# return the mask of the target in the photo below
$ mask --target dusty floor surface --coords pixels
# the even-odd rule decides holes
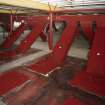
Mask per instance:
[[[2,100],[6,105],[63,105],[64,101],[65,100],[69,98],[75,98],[80,100],[86,104],[87,105],[105,105],[105,101],[103,97],[98,97],[94,95],[88,93],[77,88],[75,88],[67,84],[67,80],[68,81],[77,73],[82,70],[83,67],[85,66],[86,62],[85,60],[75,58],[71,57],[67,57],[67,58],[65,61],[64,65],[61,66],[63,67],[59,67],[52,73],[47,77],[39,74],[34,73],[30,71],[25,67],[14,68],[13,72],[16,71],[23,74],[27,77],[25,81],[25,82],[18,86],[14,88],[6,90],[7,91],[6,94],[4,90],[4,94],[1,94]],[[7,85],[7,89],[9,85],[10,84],[8,82]],[[24,80],[25,78],[24,76],[22,80]],[[8,81],[9,82],[9,78]],[[5,83],[5,80],[4,81]]]

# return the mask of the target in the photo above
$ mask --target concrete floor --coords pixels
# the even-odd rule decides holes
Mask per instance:
[[[37,59],[42,56],[51,52],[48,47],[48,42],[43,42],[39,37],[33,44],[31,47],[33,49],[38,49],[42,51],[34,53],[33,53],[26,56],[22,56],[15,59],[9,60],[9,62],[6,62],[2,64],[0,64],[0,71],[2,72],[13,68],[19,66],[24,65],[28,62],[33,61],[31,60]],[[68,56],[76,57],[79,58],[87,60],[85,59],[87,59],[88,51],[89,51],[88,48],[89,47],[88,44],[85,39],[81,36],[79,38],[75,38],[75,40],[74,40],[72,45],[69,51],[68,52]],[[27,36],[30,31],[29,30],[25,30],[27,31],[24,31],[24,33],[22,33],[21,37],[17,38],[19,39],[14,43],[14,45],[18,45],[22,39],[23,39]],[[54,36],[53,40],[54,46],[61,35],[59,35],[59,32],[56,32]],[[3,37],[1,32],[0,39],[1,44],[3,41]]]
[[[89,48],[88,44],[82,36],[79,37],[81,38],[75,38],[75,39],[71,47],[68,52],[68,56],[76,57],[79,58],[83,59],[87,59],[87,57],[89,49],[87,48]],[[44,51],[49,52],[48,45],[48,43],[46,42],[43,43],[40,39],[41,38],[37,39],[37,40],[32,46],[32,48],[36,48],[39,49],[39,48]],[[55,39],[56,41],[57,37],[60,37],[56,35],[57,36],[54,36],[54,43],[56,43]]]

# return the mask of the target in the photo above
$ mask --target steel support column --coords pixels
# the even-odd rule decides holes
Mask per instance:
[[[67,21],[65,22],[67,22],[67,26],[63,32],[61,37],[58,41],[54,48],[53,47],[53,52],[48,55],[50,56],[43,58],[34,64],[33,64],[28,67],[32,69],[32,71],[35,71],[45,74],[52,71],[54,69],[58,66],[62,65],[62,62],[63,64],[65,58],[66,58],[67,53],[71,45],[74,38],[74,33],[76,29],[77,24],[76,24],[75,20],[74,22],[70,22],[69,20]]]
[[[26,28],[23,23],[18,27],[18,28],[9,35],[1,45],[2,48],[10,48],[17,39],[25,29]]]
[[[16,55],[16,54],[25,53],[30,47],[33,43],[38,37],[39,35],[40,37],[40,32],[41,34],[43,27],[44,29],[44,26],[47,21],[45,19],[44,21],[38,22],[36,22],[36,23],[31,32],[32,33],[28,33],[30,34],[23,40],[22,41],[19,46],[16,46],[18,47],[14,50],[2,52],[0,52],[0,59],[5,58],[12,57]]]
[[[70,79],[70,84],[74,86],[78,87],[86,91],[99,96],[105,96],[105,26],[103,27],[100,26],[100,22],[97,22],[97,27],[95,36],[93,42],[92,47],[89,53],[90,53],[89,56],[90,54],[86,70],[85,69],[83,70],[78,74],[71,80]]]

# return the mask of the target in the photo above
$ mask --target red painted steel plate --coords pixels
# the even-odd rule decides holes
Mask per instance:
[[[85,103],[84,103],[79,100],[74,98],[70,98],[70,99],[65,100],[64,105],[89,105]]]
[[[20,85],[26,81],[28,80],[28,76],[23,74],[24,73],[18,72],[16,69],[15,71],[11,71],[5,72],[0,74],[0,95],[2,95],[6,93],[12,89]]]

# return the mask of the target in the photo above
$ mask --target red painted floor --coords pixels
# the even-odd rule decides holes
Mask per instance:
[[[0,81],[1,96],[3,97],[2,101],[8,105],[105,105],[105,100],[103,97],[99,97],[88,93],[88,92],[78,89],[80,88],[75,88],[68,84],[67,85],[67,81],[73,78],[73,76],[81,70],[81,68],[85,67],[85,65],[86,61],[84,60],[79,59],[70,57],[68,57],[65,62],[63,66],[58,68],[54,72],[49,75],[49,77],[45,77],[41,75],[34,73],[33,73],[27,68],[21,67],[7,73],[1,74],[0,77],[1,78]],[[17,87],[18,85],[18,89]]]

